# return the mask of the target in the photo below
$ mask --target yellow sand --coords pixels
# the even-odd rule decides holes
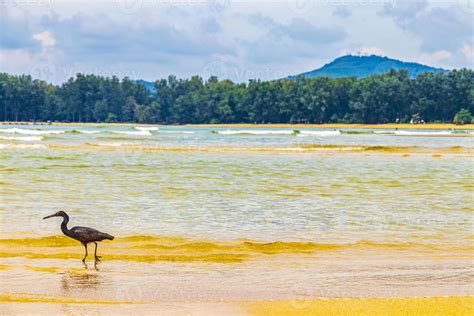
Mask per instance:
[[[234,302],[216,303],[194,302],[180,302],[163,304],[159,302],[138,302],[91,300],[16,293],[0,294],[0,309],[6,309],[8,304],[15,304],[11,306],[21,307],[21,312],[37,312],[41,309],[45,311],[53,306],[75,306],[80,305],[84,306],[82,312],[87,313],[92,311],[104,313],[113,311],[108,307],[120,304],[123,313],[126,309],[127,313],[141,311],[146,313],[165,308],[168,313],[182,313],[185,309],[187,313],[198,312],[203,315],[221,315],[226,310],[226,314],[237,315],[325,315],[382,315],[386,316],[395,315],[474,315],[474,297],[438,297],[416,298],[394,298],[334,299],[271,301],[245,302],[240,303]],[[116,309],[114,313],[122,314]],[[99,309],[92,306],[101,306]]]
[[[14,293],[12,294],[0,294],[0,302],[4,303],[49,303],[72,304],[140,304],[140,302],[119,301],[97,300],[84,299],[80,299],[61,297],[54,297],[43,295],[24,294],[18,293]]]
[[[470,130],[474,129],[474,124],[457,125],[453,124],[446,124],[444,123],[438,124],[432,123],[434,124],[189,124],[185,126],[218,127],[256,128],[289,128],[293,129],[298,128],[334,128],[338,129],[342,128],[359,129],[393,129],[397,128],[402,129],[455,129]],[[37,125],[54,125],[61,126],[65,125],[88,126],[135,126],[139,125],[144,126],[161,126],[157,124],[121,123],[63,123],[57,122],[49,124],[45,122],[37,122]],[[0,124],[7,124],[34,125],[32,122],[0,122]]]
[[[474,249],[471,244],[461,246],[452,244],[448,245],[427,244],[411,242],[405,243],[379,243],[368,241],[361,241],[353,243],[341,244],[302,242],[285,242],[281,241],[269,242],[260,242],[248,240],[223,241],[203,240],[198,240],[176,237],[141,235],[118,237],[113,241],[106,241],[99,246],[99,252],[105,260],[113,260],[143,262],[202,262],[225,263],[239,263],[247,260],[260,258],[271,255],[294,254],[309,254],[325,252],[334,252],[347,250],[356,251],[376,250],[381,251],[412,251],[422,253],[437,253],[444,250],[452,252],[469,253]],[[29,259],[81,259],[84,253],[84,249],[79,242],[65,236],[58,235],[34,238],[0,239],[0,258],[6,258],[25,257]],[[54,271],[40,271],[44,272],[56,272]]]
[[[454,129],[469,130],[474,129],[474,124],[459,125],[453,124],[203,124],[201,125],[186,125],[189,126],[224,127],[249,128],[290,128],[294,129],[303,128],[320,128],[343,129],[345,128],[350,129],[423,129]]]
[[[429,298],[386,298],[348,299],[312,300],[276,301],[268,301],[248,303],[244,305],[250,314],[259,315],[330,315],[334,316],[339,315],[382,315],[386,316],[391,315],[441,315],[445,316],[450,315],[474,315],[474,297],[431,297]]]

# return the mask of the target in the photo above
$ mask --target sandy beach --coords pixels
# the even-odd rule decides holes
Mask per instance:
[[[143,315],[169,314],[180,315],[255,315],[259,316],[276,315],[336,315],[340,316],[351,315],[382,315],[386,316],[397,315],[422,315],[447,316],[454,315],[459,316],[470,315],[474,314],[474,297],[390,298],[302,300],[282,301],[263,301],[232,303],[187,303],[169,304],[163,303],[151,304],[147,303],[133,304],[125,302],[107,302],[41,297],[26,297],[19,295],[17,296],[0,296],[0,308],[3,314],[15,315],[36,314],[69,314],[76,315],[80,314],[125,315],[132,313],[139,313]]]
[[[0,313],[10,315],[142,314],[211,315],[353,315],[397,315],[401,314],[472,315],[473,286],[472,261],[472,137],[465,125],[461,131],[396,129],[359,129],[355,132],[305,127],[298,133],[293,132],[298,126],[262,128],[251,126],[159,126],[86,124],[82,125],[2,125],[0,139],[2,154],[1,177],[2,221],[0,236]],[[103,262],[93,264],[93,245],[89,245],[89,257],[84,265],[81,261],[85,251],[79,243],[61,234],[59,218],[41,219],[60,209],[70,214],[69,228],[77,225],[95,228],[115,236],[115,240],[100,242],[98,250]]]

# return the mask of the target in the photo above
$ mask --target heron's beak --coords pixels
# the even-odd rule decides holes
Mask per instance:
[[[56,216],[56,214],[52,214],[52,215],[44,217],[43,219],[46,219]]]

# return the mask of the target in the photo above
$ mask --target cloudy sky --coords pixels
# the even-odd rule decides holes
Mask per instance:
[[[25,73],[56,83],[62,82],[78,72],[153,80],[173,74],[182,77],[215,75],[241,82],[252,78],[273,79],[317,68],[339,56],[349,53],[376,54],[450,69],[464,67],[473,68],[474,50],[474,4],[472,0],[411,0],[282,0],[278,1],[198,0],[115,0],[90,1],[44,0],[0,0],[0,71],[17,74]]]

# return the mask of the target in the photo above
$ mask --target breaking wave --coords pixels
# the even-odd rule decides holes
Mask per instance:
[[[111,131],[111,133],[117,134],[128,135],[145,136],[152,136],[152,133],[148,130],[141,130],[139,131]]]
[[[68,133],[72,133],[89,134],[96,134],[101,133],[101,131],[85,130],[71,130],[73,131],[68,131]]]
[[[6,129],[0,129],[0,132],[5,133],[16,134],[35,135],[43,135],[58,134],[62,134],[66,132],[67,131],[61,130],[34,130],[30,129],[12,128],[8,128]]]
[[[334,136],[341,135],[341,132],[338,130],[320,130],[316,131],[306,130],[226,130],[222,131],[211,131],[215,134],[226,135],[290,135],[302,137],[315,136]]]
[[[157,127],[144,127],[138,126],[133,128],[139,131],[157,131],[160,129]]]
[[[4,137],[0,136],[0,139],[6,140],[23,141],[40,141],[44,139],[44,137],[42,136],[35,136],[11,137],[6,136]]]
[[[195,134],[195,132],[193,131],[160,131],[160,133],[169,134]]]
[[[394,131],[393,133],[394,135],[409,136],[437,136],[448,135],[452,135],[454,134],[450,131]]]
[[[213,131],[213,133],[223,135],[294,135],[296,131],[290,130],[226,130],[224,131]]]
[[[300,131],[298,134],[299,137],[316,136],[336,136],[341,135],[341,132],[338,130],[332,130],[330,131]]]

